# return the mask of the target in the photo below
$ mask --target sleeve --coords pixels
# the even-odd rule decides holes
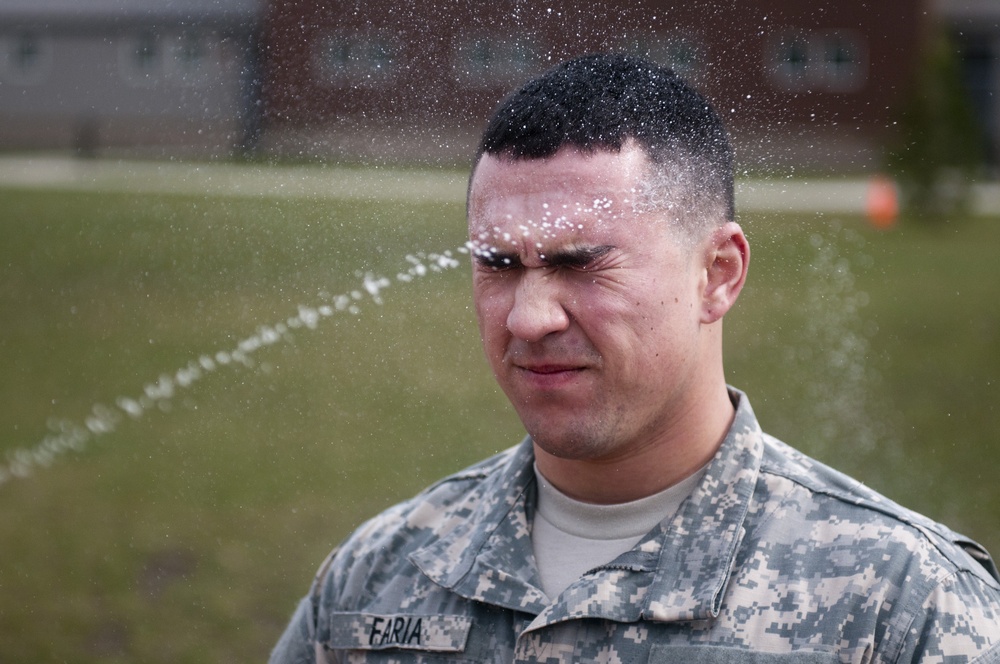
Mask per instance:
[[[315,652],[315,636],[316,632],[315,617],[312,596],[307,596],[300,602],[286,629],[271,653],[268,664],[311,664],[318,661]]]
[[[963,662],[979,664],[1000,664],[1000,590],[977,575],[966,571],[960,571],[936,585],[924,601],[920,611],[903,636],[899,656],[894,660],[900,663]]]
[[[301,600],[284,632],[270,655],[269,664],[302,664],[313,663],[320,664],[335,660],[329,659],[333,656],[324,650],[318,641],[318,627],[317,622],[322,593],[321,589],[341,549],[337,546],[326,558],[317,572],[308,595]]]

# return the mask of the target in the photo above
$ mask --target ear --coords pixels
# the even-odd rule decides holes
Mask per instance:
[[[739,225],[734,222],[728,222],[711,233],[704,244],[705,252],[706,284],[702,299],[701,323],[706,324],[715,323],[721,319],[734,304],[746,280],[750,255],[748,242]]]

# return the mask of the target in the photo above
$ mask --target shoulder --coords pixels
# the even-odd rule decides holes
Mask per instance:
[[[430,531],[439,537],[466,518],[484,501],[490,500],[502,487],[497,486],[502,476],[521,447],[513,447],[437,481],[412,498],[390,508],[366,522],[353,534],[346,544],[358,541],[376,541],[398,528],[411,531]],[[385,546],[385,541],[379,541],[379,546]]]
[[[333,550],[319,570],[313,593],[333,592],[344,600],[368,592],[379,584],[379,579],[404,578],[417,572],[408,561],[409,554],[462,528],[469,528],[472,515],[483,511],[484,505],[497,500],[511,464],[518,463],[517,456],[522,447],[516,446],[436,482],[412,498],[391,507],[360,525],[343,543]]]
[[[884,628],[883,643],[884,651],[914,655],[924,649],[969,654],[969,661],[998,643],[997,625],[1000,621],[1000,584],[993,561],[982,547],[943,525],[903,507],[861,483],[801,453],[765,434],[763,458],[755,496],[753,538],[758,552],[765,551],[769,567],[801,580],[828,601],[830,612],[848,597],[858,598],[865,607],[878,607],[876,623]]]
[[[1000,592],[1000,584],[993,561],[980,545],[945,526],[898,504],[858,481],[824,464],[765,434],[765,448],[761,468],[760,489],[770,507],[764,508],[807,525],[810,536],[817,546],[838,547],[853,544],[858,552],[858,562],[873,563],[868,557],[887,559],[891,552],[898,553],[894,561],[909,560],[917,567],[908,571],[933,586],[956,574],[967,574],[995,592]]]

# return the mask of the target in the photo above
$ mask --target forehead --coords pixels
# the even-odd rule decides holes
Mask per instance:
[[[565,149],[546,159],[512,160],[484,155],[477,166],[470,186],[468,222],[471,235],[489,233],[495,229],[547,232],[579,230],[582,224],[592,229],[634,215],[635,201],[647,171],[648,161],[640,149],[627,147],[618,153],[600,151],[590,154],[573,149]]]

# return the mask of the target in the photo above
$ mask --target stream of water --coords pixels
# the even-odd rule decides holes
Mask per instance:
[[[95,403],[88,414],[79,420],[51,419],[46,425],[51,432],[35,444],[13,449],[6,454],[6,462],[0,465],[0,486],[14,479],[29,477],[36,469],[50,466],[57,457],[71,451],[81,451],[94,440],[116,431],[123,421],[140,419],[148,410],[167,410],[173,398],[181,391],[189,388],[207,375],[225,368],[254,367],[254,353],[260,349],[291,340],[291,331],[316,329],[324,319],[340,314],[358,314],[366,303],[379,305],[383,303],[381,292],[395,283],[408,284],[428,275],[456,268],[462,263],[457,257],[470,251],[464,246],[439,253],[413,253],[405,257],[405,266],[392,278],[366,273],[358,287],[350,292],[329,296],[315,306],[299,305],[295,313],[282,321],[258,327],[255,332],[237,342],[234,346],[204,353],[172,371],[163,373],[143,386],[140,392],[117,397],[112,404]]]

